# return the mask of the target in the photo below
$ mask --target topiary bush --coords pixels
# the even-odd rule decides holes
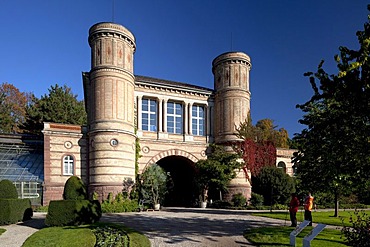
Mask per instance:
[[[31,206],[31,201],[28,199],[0,199],[0,225],[3,225],[14,224],[20,221],[24,221],[29,220],[33,216],[33,212]]]
[[[18,194],[15,185],[9,180],[2,180],[0,183],[0,225],[12,224],[16,223],[20,221],[25,221],[31,219],[33,213],[30,199],[18,199]]]
[[[50,201],[48,212],[45,222],[46,226],[57,226],[74,225],[89,224],[95,222],[99,220],[101,216],[101,206],[99,201],[95,200],[87,200],[87,194],[86,189],[81,179],[76,176],[72,176],[67,180],[65,184],[63,196],[64,200]]]
[[[90,224],[95,222],[99,220],[101,216],[101,209],[99,201],[79,200],[60,200],[56,201],[51,201],[49,205],[48,213],[45,220],[45,224],[48,226],[62,226],[73,225]]]
[[[15,185],[9,180],[1,180],[0,183],[0,199],[16,199],[18,198],[18,194]]]
[[[83,182],[79,177],[75,176],[71,176],[66,182],[64,187],[63,198],[65,200],[85,200],[88,198],[86,188]]]

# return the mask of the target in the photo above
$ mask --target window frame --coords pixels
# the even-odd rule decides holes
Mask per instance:
[[[76,160],[74,156],[70,154],[64,154],[62,158],[62,175],[67,176],[73,176],[75,173],[75,162]],[[67,161],[67,158],[71,158],[69,159]],[[67,170],[66,168],[67,165]]]
[[[158,130],[158,103],[157,99],[149,98],[143,98],[141,102],[141,129],[144,131],[157,132]],[[147,114],[147,124],[144,124],[144,119],[143,115],[146,114]],[[142,110],[145,108],[143,107],[146,100],[147,102],[147,110]],[[151,102],[153,102],[155,111],[151,111],[152,106]],[[152,119],[155,123],[155,125],[152,125]],[[154,116],[154,118],[153,119],[150,117]],[[151,128],[154,127],[153,129]],[[145,129],[144,127],[145,125]]]
[[[192,134],[194,135],[201,136],[205,136],[205,131],[206,117],[205,119],[206,110],[204,106],[195,104],[196,105],[192,105],[191,114],[191,126]],[[204,110],[203,111],[203,117],[200,116],[200,109]],[[192,113],[194,112],[193,110],[195,107],[196,116]],[[195,126],[193,123],[194,119],[196,121]],[[203,123],[202,124],[199,122],[203,121]]]
[[[183,134],[184,132],[184,107],[183,103],[178,102],[174,101],[170,101],[168,102],[167,103],[167,116],[166,120],[167,126],[167,132],[173,134]],[[173,122],[173,125],[172,127],[169,120],[169,118],[173,118],[173,121],[172,120],[171,123]],[[181,110],[181,114],[176,113],[178,112],[176,111]],[[177,107],[178,105],[180,108],[179,110]],[[173,109],[173,113],[171,112],[170,114],[170,110],[172,111]],[[170,131],[170,129],[173,129],[173,131]],[[173,107],[170,106],[172,105]]]

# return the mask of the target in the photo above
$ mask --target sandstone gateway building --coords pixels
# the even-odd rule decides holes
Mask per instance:
[[[8,151],[6,158],[1,158],[0,179],[9,179],[16,183],[22,184],[22,191],[25,181],[30,196],[39,196],[42,190],[42,204],[46,205],[51,200],[61,199],[65,182],[72,175],[78,175],[88,185],[89,193],[98,192],[100,199],[106,198],[109,192],[117,193],[122,191],[123,180],[127,178],[135,179],[136,137],[140,144],[139,172],[156,162],[171,174],[175,187],[168,204],[179,206],[187,206],[194,199],[193,166],[199,159],[206,159],[207,149],[210,143],[221,144],[238,139],[234,134],[237,126],[246,119],[250,108],[250,100],[249,73],[252,65],[249,56],[241,52],[230,52],[219,55],[212,61],[212,71],[214,75],[214,89],[143,76],[134,75],[134,68],[133,64],[136,47],[134,35],[123,26],[113,23],[98,23],[90,28],[88,40],[91,50],[91,71],[83,73],[84,95],[88,120],[87,126],[81,126],[52,123],[44,123],[43,140],[14,136],[0,139],[1,147],[10,147],[11,143],[32,148],[28,153],[33,162],[24,162],[16,152]],[[251,191],[251,187],[242,170],[236,179],[232,180],[229,187],[231,194],[240,192],[249,198]],[[277,154],[277,166],[285,169],[288,174],[292,174],[291,150],[278,149]],[[29,180],[20,174],[20,169]]]

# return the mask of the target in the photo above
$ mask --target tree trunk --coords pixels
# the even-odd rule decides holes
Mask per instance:
[[[338,193],[336,189],[335,194],[335,208],[334,217],[338,217],[339,203],[338,197]]]

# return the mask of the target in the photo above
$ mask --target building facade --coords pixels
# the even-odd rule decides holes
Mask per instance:
[[[123,179],[135,179],[135,140],[139,137],[140,155],[138,162],[139,173],[152,164],[157,163],[170,173],[174,181],[174,190],[169,205],[184,205],[193,199],[194,178],[194,163],[201,159],[207,159],[207,149],[210,143],[223,144],[237,139],[234,134],[236,129],[247,117],[250,107],[249,73],[251,68],[251,59],[243,52],[229,52],[216,57],[211,65],[214,76],[214,88],[210,89],[194,85],[142,76],[135,76],[133,63],[136,47],[134,35],[123,26],[112,23],[98,23],[90,28],[88,40],[91,48],[91,71],[83,73],[84,93],[89,124],[85,127],[51,123],[45,123],[43,132],[44,136],[44,190],[43,203],[47,205],[50,200],[61,199],[65,181],[72,175],[80,176],[88,186],[90,194],[96,192],[102,200],[106,198],[109,192],[117,193],[122,191]],[[251,187],[243,171],[230,184],[230,194],[239,192],[249,198],[251,191]],[[290,159],[293,150],[277,150],[278,162],[287,173],[292,174],[292,165]]]
[[[251,68],[250,56],[242,52],[230,52],[219,55],[212,61],[212,70],[214,77],[214,89],[206,88],[188,84],[142,76],[134,75],[134,55],[136,48],[135,37],[128,29],[116,23],[98,23],[90,28],[88,40],[91,50],[91,70],[82,74],[85,100],[88,122],[87,126],[81,126],[53,123],[44,123],[43,138],[44,157],[43,161],[42,204],[47,205],[49,201],[62,199],[64,184],[71,175],[78,175],[87,184],[89,193],[97,193],[100,199],[105,199],[111,191],[116,194],[122,191],[124,179],[135,179],[136,168],[140,174],[146,167],[156,163],[170,173],[175,185],[166,205],[179,206],[188,206],[195,200],[194,163],[201,159],[207,158],[209,144],[213,143],[223,145],[237,140],[235,132],[240,123],[246,119],[250,109],[250,100],[249,75]],[[251,192],[251,186],[244,171],[240,171],[237,177],[231,181],[228,194],[241,193],[249,199]],[[277,154],[277,166],[283,169],[289,174],[293,173],[291,160],[292,150],[278,149]],[[137,144],[135,140],[139,140],[140,152],[137,169],[135,164]]]

